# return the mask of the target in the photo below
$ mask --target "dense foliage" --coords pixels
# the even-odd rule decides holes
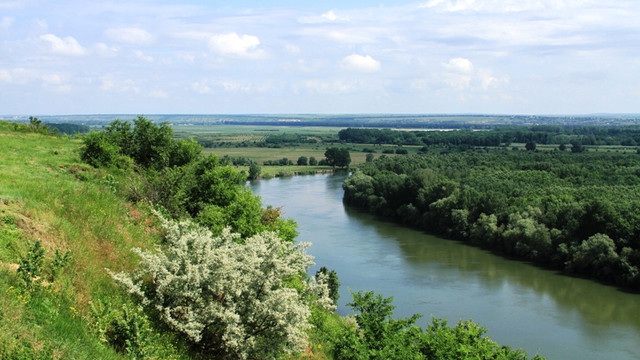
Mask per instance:
[[[305,331],[308,327],[309,305],[304,298],[305,291],[311,291],[309,284],[300,284],[300,291],[286,285],[289,280],[304,273],[311,264],[311,257],[304,253],[305,244],[294,244],[282,241],[273,233],[264,233],[240,240],[240,235],[224,231],[221,236],[216,237],[208,230],[189,223],[163,220],[167,245],[163,251],[152,252],[133,249],[143,259],[136,271],[131,275],[125,273],[113,274],[114,278],[131,293],[139,296],[143,304],[151,307],[168,326],[184,335],[207,357],[222,359],[259,359],[274,358],[283,352],[292,353],[302,352],[306,346]]]
[[[361,166],[344,184],[346,203],[366,209],[370,212],[430,231],[466,241],[507,254],[634,289],[640,289],[640,157],[635,154],[603,153],[569,153],[557,151],[544,153],[503,151],[492,153],[462,153],[397,157],[383,157]]]
[[[93,132],[85,136],[80,158],[95,167],[104,166],[119,167],[129,171],[132,166],[142,176],[132,176],[126,191],[130,199],[134,201],[146,200],[164,209],[170,216],[177,218],[188,216],[195,219],[201,224],[206,226],[216,234],[220,234],[225,227],[229,226],[234,231],[246,237],[268,230],[275,231],[287,241],[293,241],[296,235],[296,226],[294,221],[281,218],[279,209],[263,209],[261,201],[242,185],[247,178],[246,174],[237,171],[229,165],[228,159],[222,161],[213,155],[205,156],[201,154],[201,147],[193,140],[173,140],[173,130],[168,123],[157,125],[144,117],[140,116],[132,122],[115,120],[101,132]],[[259,169],[253,169],[248,176],[257,176]]]
[[[427,145],[457,145],[480,146],[494,146],[507,145],[513,143],[552,144],[608,145],[635,146],[640,143],[640,126],[632,126],[605,127],[599,126],[573,126],[543,125],[545,126],[513,127],[504,126],[485,131],[460,130],[452,131],[398,131],[390,129],[358,128],[349,128],[339,131],[339,139],[345,142],[368,144]]]
[[[338,167],[343,168],[348,167],[351,162],[351,158],[348,149],[335,147],[329,147],[325,152],[326,164],[333,167]]]
[[[326,335],[332,338],[331,355],[336,359],[346,360],[403,359],[498,359],[524,360],[528,358],[525,352],[499,345],[484,335],[487,330],[471,321],[461,321],[454,327],[447,326],[447,320],[432,318],[432,323],[423,329],[415,324],[420,315],[416,314],[409,318],[397,319],[392,318],[394,307],[391,298],[385,298],[372,292],[352,293],[353,300],[349,305],[356,313],[347,324],[336,328],[324,329]],[[544,359],[536,355],[533,359]],[[319,326],[327,326],[325,322]]]

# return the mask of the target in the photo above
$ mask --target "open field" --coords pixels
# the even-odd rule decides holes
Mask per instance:
[[[336,135],[343,127],[296,126],[270,126],[248,125],[174,125],[174,133],[180,137],[185,137],[203,135],[230,136],[228,135],[250,135],[258,137],[263,137],[276,134],[288,134],[293,133],[303,135],[308,135],[312,136],[319,135]]]

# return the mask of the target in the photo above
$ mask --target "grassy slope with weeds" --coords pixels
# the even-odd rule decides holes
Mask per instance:
[[[123,308],[133,307],[105,271],[107,267],[117,271],[133,269],[138,259],[129,251],[133,247],[147,248],[158,242],[152,218],[146,212],[127,203],[115,194],[117,188],[122,182],[115,176],[81,163],[78,153],[80,142],[67,138],[41,135],[27,131],[29,127],[0,121],[0,358],[26,359],[39,358],[85,358],[120,359],[126,351],[119,352],[104,342],[117,343],[118,337],[113,334],[114,323],[122,322]],[[162,357],[180,357],[173,340],[148,333],[146,346]],[[36,242],[40,243],[45,253],[39,258],[34,252]],[[135,318],[135,311],[129,311],[124,320]],[[24,272],[30,266],[36,268],[34,272]],[[105,312],[105,308],[118,310]]]

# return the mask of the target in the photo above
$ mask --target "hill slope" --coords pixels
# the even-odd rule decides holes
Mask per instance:
[[[105,266],[117,270],[131,270],[137,261],[130,251],[133,246],[146,248],[157,241],[150,218],[115,195],[113,191],[118,184],[114,177],[80,162],[78,151],[81,142],[69,138],[48,136],[30,132],[27,126],[0,122],[0,294],[0,358],[86,358],[117,359],[123,357],[104,341],[109,326],[122,320],[127,299],[123,299],[109,275],[104,270]],[[21,267],[30,271],[17,271]],[[35,243],[41,244],[42,252]]]

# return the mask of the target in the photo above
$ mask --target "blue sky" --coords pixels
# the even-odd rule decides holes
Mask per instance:
[[[0,0],[0,114],[25,115],[103,113],[151,114],[156,113],[464,113],[545,114],[640,113],[640,2],[633,0],[540,0],[306,1],[153,1],[34,1]]]

